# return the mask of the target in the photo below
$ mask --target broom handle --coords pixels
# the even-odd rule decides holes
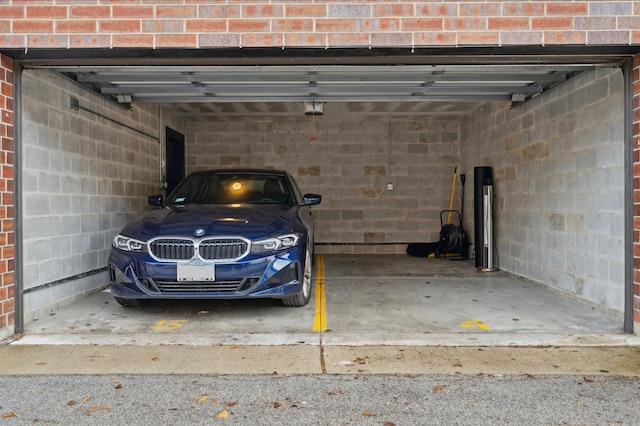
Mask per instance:
[[[447,223],[451,223],[451,214],[453,206],[453,201],[454,197],[455,187],[457,176],[457,166],[454,170],[452,186],[451,193],[449,209]]]
[[[465,190],[464,189],[466,177],[465,174],[461,174],[460,177],[462,188],[461,208],[460,209],[460,227],[463,228],[463,221],[464,201],[464,194]]]

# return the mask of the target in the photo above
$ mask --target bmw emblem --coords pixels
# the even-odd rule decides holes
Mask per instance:
[[[194,235],[198,237],[203,236],[205,234],[205,230],[203,228],[199,228],[194,231]]]

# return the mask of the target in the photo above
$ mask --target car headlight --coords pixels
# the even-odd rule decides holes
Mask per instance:
[[[113,243],[113,247],[124,251],[137,252],[141,252],[145,251],[146,243],[120,234],[114,238]]]
[[[281,250],[296,246],[298,244],[300,236],[299,234],[288,234],[280,236],[256,241],[253,241],[251,247],[251,252],[256,253],[264,252],[275,251]]]

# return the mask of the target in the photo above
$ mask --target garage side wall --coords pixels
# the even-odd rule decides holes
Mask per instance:
[[[322,253],[406,253],[406,241],[437,241],[440,228],[439,211],[448,208],[453,171],[458,159],[458,147],[459,123],[446,121],[441,122],[327,121],[320,117],[315,118],[315,141],[310,117],[302,117],[299,122],[279,122],[189,123],[187,138],[187,171],[191,172],[199,169],[234,166],[280,168],[287,170],[295,176],[303,192],[314,192],[323,195],[322,204],[316,208],[316,251]]]
[[[579,76],[542,96],[513,109],[507,105],[489,104],[475,112],[462,126],[462,159],[471,177],[474,166],[489,166],[493,168],[495,199],[494,212],[495,240],[500,269],[553,286],[618,311],[624,309],[624,170],[623,163],[624,131],[623,78],[620,69],[601,69]],[[470,222],[466,229],[474,229]]]
[[[159,133],[158,111],[152,106],[135,106],[129,110],[108,101],[59,75],[39,70],[27,70],[23,76],[23,124],[22,139],[24,216],[22,220],[24,239],[23,249],[25,306],[25,320],[29,321],[44,313],[70,302],[84,294],[104,287],[108,283],[107,261],[112,239],[117,231],[135,214],[147,209],[145,196],[159,192],[159,142],[156,137]],[[71,97],[78,100],[79,108],[71,106]]]

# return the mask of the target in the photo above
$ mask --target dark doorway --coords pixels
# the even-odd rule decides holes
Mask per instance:
[[[184,135],[168,127],[166,129],[166,170],[167,194],[169,194],[185,176],[185,165]]]

